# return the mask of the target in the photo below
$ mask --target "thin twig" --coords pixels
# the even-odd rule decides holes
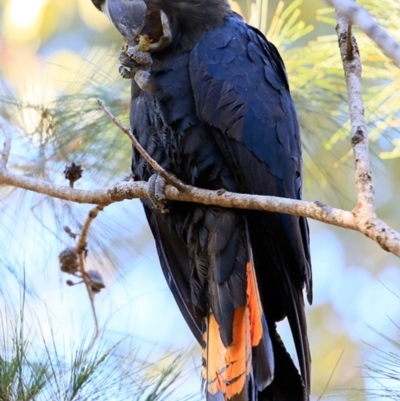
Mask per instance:
[[[3,132],[4,136],[4,140],[3,147],[0,159],[0,168],[5,169],[7,169],[7,166],[11,150],[11,145],[12,139],[11,134],[1,123],[0,125],[0,130]]]
[[[95,342],[99,334],[99,327],[98,322],[97,315],[94,303],[94,295],[92,289],[92,282],[85,269],[85,256],[87,249],[87,238],[91,224],[97,216],[105,207],[97,205],[97,206],[90,210],[90,211],[81,231],[78,242],[76,246],[76,251],[78,255],[79,265],[79,271],[81,272],[82,278],[87,289],[91,305],[95,323],[95,334],[90,343],[87,349],[90,349],[92,344]]]
[[[369,12],[362,7],[356,4],[354,0],[326,0],[328,4],[334,7],[339,12],[347,16],[351,23],[357,26],[368,36],[390,57],[400,66],[400,45],[385,29],[380,26]]]
[[[372,175],[369,160],[368,137],[367,129],[364,114],[364,107],[362,98],[361,71],[362,70],[360,56],[356,40],[349,27],[348,18],[338,11],[337,16],[338,23],[336,29],[346,82],[351,125],[351,140],[355,163],[355,184],[357,196],[357,205],[354,211],[356,213],[370,214],[374,212],[374,190],[372,182]]]
[[[138,151],[141,155],[160,176],[164,178],[167,183],[174,186],[180,190],[184,192],[189,190],[188,186],[174,176],[170,174],[157,163],[146,151],[140,144],[129,129],[122,124],[110,111],[102,100],[98,98],[98,103],[103,110],[114,124],[124,132],[130,139],[134,146]]]
[[[95,326],[95,334],[94,339],[90,342],[94,342],[97,337],[99,332],[99,328],[96,310],[94,304],[94,297],[93,292],[91,288],[91,282],[89,277],[85,269],[84,264],[84,257],[85,259],[84,253],[80,253],[79,255],[78,253],[79,266],[79,270],[82,274],[82,278],[87,289],[87,290],[89,297],[94,318]]]
[[[98,216],[99,212],[104,210],[104,206],[100,205],[97,205],[97,206],[90,210],[87,218],[82,228],[77,245],[76,244],[77,253],[80,254],[85,252],[87,244],[87,238],[89,231],[91,225],[96,217]]]

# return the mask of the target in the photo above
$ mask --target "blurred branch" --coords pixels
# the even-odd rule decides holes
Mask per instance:
[[[335,8],[339,12],[343,15],[346,16],[350,23],[356,25],[368,36],[390,57],[400,66],[400,45],[384,28],[380,26],[367,10],[356,4],[354,0],[326,0],[328,4]]]
[[[11,135],[9,131],[2,125],[0,123],[0,129],[3,133],[4,136],[4,140],[3,147],[0,160],[0,168],[5,169],[7,168],[7,165],[9,157],[11,150]]]
[[[80,254],[84,254],[86,250],[87,244],[87,238],[91,224],[98,215],[100,211],[104,210],[104,206],[97,205],[95,208],[91,209],[85,222],[83,227],[77,244],[76,247],[78,255]]]
[[[99,334],[99,329],[97,316],[96,311],[94,304],[93,281],[86,270],[84,262],[87,252],[87,238],[91,224],[98,215],[100,211],[104,210],[104,206],[97,206],[90,210],[90,211],[81,231],[78,242],[76,246],[76,252],[78,256],[79,264],[79,269],[88,292],[94,318],[95,324],[95,334],[88,348],[88,350],[97,338]]]
[[[98,337],[99,333],[99,328],[97,315],[94,303],[94,294],[100,292],[101,289],[105,287],[102,277],[96,270],[85,270],[85,261],[88,252],[87,245],[87,239],[90,227],[93,221],[104,208],[105,207],[97,205],[95,208],[91,209],[82,228],[78,241],[75,247],[67,247],[59,254],[60,268],[62,272],[78,277],[82,281],[76,282],[67,279],[66,283],[70,286],[72,286],[84,283],[87,290],[94,318],[95,326],[95,333],[87,349],[90,350]],[[64,230],[71,238],[76,239],[77,235],[67,226],[65,226]]]

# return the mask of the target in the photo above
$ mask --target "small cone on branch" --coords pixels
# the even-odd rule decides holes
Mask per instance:
[[[76,165],[75,163],[71,163],[71,165],[67,165],[65,168],[64,173],[65,178],[70,181],[70,187],[74,186],[75,181],[79,180],[82,176],[83,170],[81,166],[82,165]]]
[[[78,258],[75,247],[68,247],[62,251],[59,255],[60,267],[61,271],[62,271],[69,274],[73,274],[77,273],[79,267],[78,262]]]

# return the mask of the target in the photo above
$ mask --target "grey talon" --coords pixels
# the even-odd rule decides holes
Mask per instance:
[[[152,64],[152,60],[151,56],[148,52],[144,52],[139,50],[139,46],[135,42],[131,42],[128,46],[127,50],[126,51],[126,55],[136,62],[139,65],[144,67],[145,66],[149,66]]]
[[[118,70],[121,77],[125,79],[130,79],[134,78],[136,73],[133,69],[133,71],[128,67],[126,67],[122,65],[120,67],[119,65],[119,70]]]
[[[168,202],[164,192],[166,183],[164,178],[157,174],[153,174],[148,181],[148,186],[149,198],[152,204],[153,208],[161,213],[165,213],[169,212],[169,208],[167,206]]]

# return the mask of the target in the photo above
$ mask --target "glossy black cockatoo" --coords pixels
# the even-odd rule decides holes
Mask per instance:
[[[92,0],[95,6],[109,17],[126,42],[120,53],[120,75],[131,79],[132,91],[130,119],[132,132],[150,155],[165,169],[187,184],[200,188],[301,199],[302,186],[302,165],[299,126],[283,62],[276,48],[256,29],[246,24],[230,7],[226,0]],[[169,202],[167,214],[156,201],[157,195],[153,201],[143,200],[144,209],[154,237],[163,272],[179,307],[191,330],[203,348],[202,373],[207,401],[304,401],[309,399],[310,383],[310,357],[304,309],[303,288],[312,302],[312,286],[308,226],[305,218],[275,213],[230,209],[193,203]],[[298,358],[298,370],[287,351],[276,330],[276,323],[286,317],[290,325]],[[149,180],[155,172],[134,148],[131,169],[136,180]]]

